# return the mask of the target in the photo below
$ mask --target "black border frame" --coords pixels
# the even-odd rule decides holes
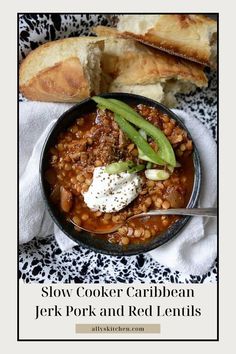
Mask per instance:
[[[97,15],[101,14],[114,15],[124,14],[121,12],[93,12],[95,13],[87,12],[78,13],[74,12],[55,12],[17,12],[17,84],[17,339],[16,337],[17,342],[219,342],[220,338],[219,337],[219,254],[219,209],[217,209],[217,258],[218,262],[217,273],[217,337],[213,339],[137,339],[67,339],[21,339],[19,333],[19,280],[18,276],[19,268],[19,49],[19,21],[20,15],[29,14],[51,14],[53,13],[62,15],[66,14],[70,15],[71,14],[75,15],[80,14],[92,14]],[[206,12],[204,14],[216,16],[217,26],[217,135],[217,205],[219,207],[219,75],[220,77],[219,70],[219,12]],[[125,14],[202,14],[201,12],[163,12],[159,13],[143,12],[142,13],[136,12],[125,12]]]

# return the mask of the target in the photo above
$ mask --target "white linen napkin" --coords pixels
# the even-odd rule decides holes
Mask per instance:
[[[151,256],[160,263],[165,265],[172,269],[179,270],[184,273],[191,274],[203,274],[209,270],[216,258],[217,252],[217,224],[215,218],[193,217],[177,237],[165,244],[150,252]],[[217,192],[217,147],[207,128],[201,124],[198,120],[191,117],[184,112],[177,110],[173,110],[183,121],[190,132],[198,150],[200,157],[202,172],[202,179],[201,190],[198,207],[211,207],[216,206]]]
[[[45,237],[54,233],[59,246],[64,252],[77,244],[67,237],[52,221],[46,209],[41,193],[39,183],[39,160],[43,144],[48,133],[58,117],[66,110],[72,106],[69,104],[62,104],[31,102],[20,102],[20,109],[19,139],[20,147],[20,169],[19,198],[20,209],[19,218],[19,238],[20,244],[28,242],[35,237]],[[173,270],[177,270],[183,273],[196,275],[205,273],[209,270],[215,259],[217,254],[216,219],[197,217],[193,217],[185,228],[171,241],[149,253],[155,260]],[[189,130],[198,149],[200,156],[202,167],[202,184],[199,205],[201,207],[210,207],[215,206],[217,194],[217,152],[216,145],[208,130],[196,119],[179,110],[173,111],[182,119]]]

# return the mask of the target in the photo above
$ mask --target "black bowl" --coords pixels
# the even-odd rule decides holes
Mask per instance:
[[[50,131],[44,144],[41,155],[40,164],[40,181],[43,197],[49,212],[53,220],[57,225],[67,236],[80,245],[100,253],[108,254],[114,256],[126,256],[133,255],[150,251],[162,245],[175,237],[187,223],[190,218],[189,216],[183,217],[172,225],[164,232],[156,237],[154,237],[142,244],[133,244],[123,247],[117,244],[111,244],[103,238],[99,236],[93,236],[89,233],[84,231],[77,233],[72,224],[67,222],[65,218],[50,200],[49,195],[49,186],[44,177],[48,164],[48,152],[49,148],[55,145],[60,132],[65,130],[69,126],[79,117],[87,113],[94,111],[96,107],[96,103],[89,98],[74,106],[64,113],[60,117]],[[123,101],[129,104],[143,104],[155,107],[177,121],[179,125],[187,131],[191,139],[191,135],[181,120],[171,111],[160,103],[145,97],[137,95],[125,93],[113,93],[100,95],[106,98],[115,98]],[[194,184],[192,194],[187,207],[192,208],[196,206],[200,190],[201,178],[201,169],[199,155],[195,145],[194,148],[193,157],[195,172]]]

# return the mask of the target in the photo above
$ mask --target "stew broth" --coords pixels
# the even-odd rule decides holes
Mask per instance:
[[[66,131],[59,134],[57,142],[49,151],[49,166],[45,176],[51,188],[51,199],[57,206],[67,219],[71,219],[79,227],[75,230],[80,231],[79,226],[96,231],[110,229],[117,223],[124,222],[124,225],[116,233],[104,235],[109,242],[126,245],[132,242],[138,243],[143,242],[163,232],[180,218],[175,216],[168,216],[154,217],[147,219],[136,219],[125,224],[125,220],[130,216],[153,209],[183,208],[187,206],[192,192],[194,180],[194,169],[192,153],[193,149],[192,142],[189,138],[186,131],[174,120],[155,108],[142,105],[134,107],[139,114],[163,131],[172,145],[178,162],[181,167],[175,168],[169,179],[162,181],[154,181],[146,179],[144,171],[137,172],[142,180],[142,188],[137,198],[123,209],[118,212],[108,213],[90,210],[83,200],[83,193],[87,191],[92,181],[94,168],[122,160],[132,160],[136,165],[144,162],[138,158],[138,151],[136,147],[119,128],[113,117],[113,113],[107,110],[97,109],[96,112],[90,113],[78,118]],[[155,149],[159,149],[150,137],[148,142]]]

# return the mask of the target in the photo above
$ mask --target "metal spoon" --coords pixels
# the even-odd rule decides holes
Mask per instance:
[[[125,223],[133,219],[145,217],[147,217],[165,215],[182,215],[195,216],[216,217],[217,215],[217,208],[180,208],[178,209],[171,209],[163,210],[165,209],[155,210],[151,210],[145,213],[142,213],[134,215],[126,219],[124,223],[115,224],[112,228],[108,230],[106,229],[97,231],[93,230],[90,230],[75,224],[73,220],[69,219],[70,222],[78,228],[79,228],[85,231],[96,234],[105,234],[112,233],[116,231]]]

